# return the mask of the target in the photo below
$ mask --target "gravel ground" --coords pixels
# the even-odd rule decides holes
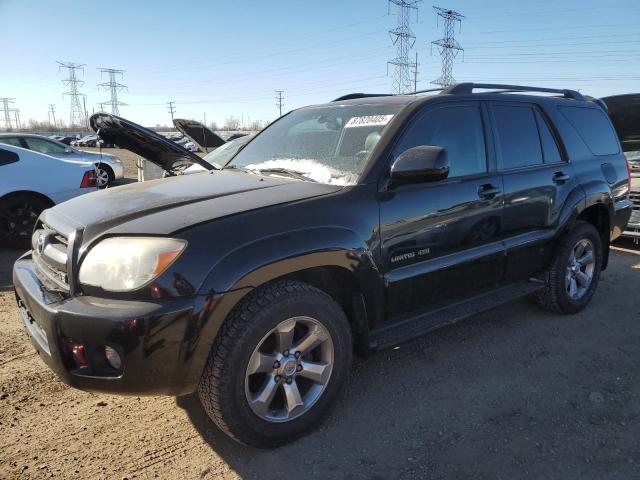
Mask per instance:
[[[269,452],[236,445],[210,425],[196,397],[124,397],[91,394],[72,389],[59,382],[34,352],[22,327],[12,293],[10,269],[19,252],[0,248],[0,478],[303,478],[459,478],[498,479],[502,478],[619,479],[640,478],[640,250],[627,242],[614,247],[609,268],[604,274],[592,303],[584,312],[567,318],[543,312],[522,300],[355,363],[345,390],[322,423],[312,433],[292,444]]]

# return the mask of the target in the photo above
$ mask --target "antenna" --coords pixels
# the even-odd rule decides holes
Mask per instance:
[[[396,54],[395,58],[387,62],[388,67],[390,65],[394,66],[394,75],[392,89],[395,93],[409,93],[412,89],[412,80],[410,68],[413,66],[409,61],[409,52],[415,43],[415,36],[410,27],[412,10],[418,11],[417,4],[422,0],[389,0],[389,10],[393,4],[397,7],[397,27],[389,32],[392,38],[393,45],[396,46]]]
[[[76,70],[82,70],[84,73],[84,64],[56,61],[59,65],[59,69],[67,69],[69,77],[61,81],[64,85],[69,87],[69,91],[63,93],[63,96],[68,95],[70,98],[70,127],[77,126],[81,126],[86,124],[86,115],[84,110],[81,105],[80,97],[85,97],[85,94],[79,92],[78,88],[84,85],[84,81],[78,80],[76,74]]]
[[[127,86],[119,83],[116,80],[116,75],[123,77],[124,70],[121,70],[109,68],[100,68],[101,76],[106,72],[109,76],[109,81],[98,85],[98,88],[103,87],[110,91],[110,101],[100,103],[106,105],[111,105],[111,113],[115,115],[119,115],[119,106],[125,106],[128,104],[118,101],[118,92],[120,91],[128,90]]]
[[[442,75],[430,83],[446,87],[455,84],[456,82],[452,74],[453,61],[460,51],[464,51],[460,44],[455,40],[454,33],[456,23],[460,26],[462,21],[465,17],[457,11],[433,6],[438,18],[442,17],[444,20],[444,34],[443,38],[431,42],[431,44],[437,46],[442,59]]]

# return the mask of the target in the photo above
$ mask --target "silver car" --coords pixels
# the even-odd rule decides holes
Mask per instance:
[[[57,141],[40,135],[32,134],[8,134],[0,134],[0,143],[11,145],[42,153],[65,160],[83,162],[90,162],[94,164],[97,170],[97,184],[98,188],[104,188],[108,186],[115,180],[124,178],[124,167],[122,162],[117,156],[110,154],[88,152],[80,150]]]

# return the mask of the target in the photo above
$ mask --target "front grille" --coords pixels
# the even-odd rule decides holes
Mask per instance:
[[[69,288],[67,267],[68,251],[68,239],[63,235],[41,222],[39,222],[36,226],[32,239],[33,257],[37,275],[45,287],[50,290],[69,292]]]

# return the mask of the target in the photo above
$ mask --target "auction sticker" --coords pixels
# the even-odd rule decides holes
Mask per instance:
[[[347,123],[346,122],[345,128],[361,127],[368,126],[383,126],[387,124],[392,119],[394,115],[390,114],[386,115],[378,115],[351,117]]]

